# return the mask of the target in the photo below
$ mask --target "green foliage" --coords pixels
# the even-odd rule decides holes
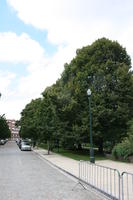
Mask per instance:
[[[112,153],[114,157],[118,159],[125,160],[127,161],[129,157],[129,156],[133,155],[133,120],[131,120],[130,122],[129,120],[128,127],[129,125],[128,130],[128,137],[124,139],[121,143],[119,143],[113,148]]]
[[[8,125],[6,120],[4,116],[0,116],[0,139],[4,139],[9,138],[11,137],[11,133]]]
[[[113,148],[112,153],[115,158],[121,160],[127,161],[129,156],[133,154],[133,149],[132,151],[130,143],[128,139],[125,139],[123,142],[118,144]]]
[[[92,102],[93,126],[93,135],[95,144],[99,146],[99,150],[103,148],[103,144],[110,141],[113,145],[118,142],[121,138],[125,136],[127,126],[127,122],[133,115],[130,110],[133,108],[133,87],[132,72],[130,71],[131,65],[130,57],[127,55],[126,50],[117,43],[104,38],[98,40],[91,45],[83,48],[77,51],[77,56],[72,60],[70,64],[65,64],[65,69],[62,75],[61,80],[61,88],[62,93],[69,91],[70,99],[65,106],[64,110],[67,115],[65,120],[69,126],[70,133],[66,131],[67,136],[71,135],[76,143],[79,141],[81,142],[86,141],[87,143],[88,134],[89,126],[88,128],[89,121],[88,117],[89,113],[88,108],[89,107],[86,92],[89,87],[92,91]],[[88,80],[88,76],[90,76],[92,80]]]
[[[91,98],[92,102],[91,106],[93,123],[92,122],[93,138],[94,144],[98,146],[101,151],[106,144],[110,143],[110,151],[113,146],[123,138],[127,136],[127,123],[133,116],[132,110],[133,108],[133,78],[131,68],[131,61],[125,49],[117,42],[103,38],[96,41],[91,45],[84,47],[81,49],[77,50],[77,55],[71,62],[64,65],[64,70],[60,78],[55,84],[50,87],[46,88],[44,92],[42,93],[43,97],[42,99],[34,100],[29,103],[22,112],[21,123],[21,135],[25,137],[31,137],[35,139],[48,141],[49,144],[55,141],[60,141],[60,143],[64,148],[71,149],[75,147],[80,147],[82,143],[89,143],[89,101],[87,95],[88,88],[90,88],[92,92]],[[90,79],[87,79],[89,75]]]
[[[29,138],[33,140],[37,140],[40,136],[40,109],[41,99],[35,99],[37,100],[32,100],[31,103],[27,104],[25,108],[21,113],[21,119],[19,123],[21,126],[20,132],[20,136],[23,138]]]
[[[105,141],[107,142],[104,142],[103,149],[104,147],[104,152],[107,153],[111,154],[109,153],[111,153],[114,146],[113,142],[109,141]]]

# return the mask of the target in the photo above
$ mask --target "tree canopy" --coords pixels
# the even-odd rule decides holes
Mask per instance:
[[[21,119],[19,123],[21,126],[20,132],[20,136],[23,138],[30,138],[34,140],[38,140],[40,136],[40,128],[39,123],[40,119],[39,112],[41,101],[41,99],[34,99],[36,100],[32,100],[29,104],[28,103],[21,113]]]
[[[21,132],[28,134],[37,138],[41,137],[47,140],[60,140],[60,143],[66,148],[81,147],[81,143],[89,143],[89,102],[87,94],[88,87],[92,92],[91,98],[92,102],[91,106],[93,118],[93,136],[95,145],[98,146],[100,151],[102,151],[104,145],[109,142],[111,147],[112,147],[119,141],[126,136],[127,122],[133,118],[132,110],[133,106],[133,78],[131,68],[131,60],[125,49],[117,42],[104,38],[96,40],[93,44],[77,50],[75,59],[74,57],[71,62],[64,65],[64,70],[59,80],[53,85],[45,89],[43,93],[43,98],[38,100],[34,100],[26,106],[22,113],[21,122]]]
[[[8,125],[4,115],[3,115],[1,116],[0,117],[0,139],[4,139],[9,138],[11,137],[11,133]]]

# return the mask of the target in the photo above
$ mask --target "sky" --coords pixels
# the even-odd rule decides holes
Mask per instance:
[[[133,1],[131,0],[52,0],[0,0],[0,92],[2,95],[0,99],[0,115],[5,114],[7,119],[20,119],[21,115],[20,114],[26,105],[33,99],[40,97],[45,88],[52,85],[61,75],[63,71],[65,63],[69,63],[76,55],[76,49],[82,48],[84,46],[91,45],[96,40],[103,37],[117,41],[126,49],[133,61]]]

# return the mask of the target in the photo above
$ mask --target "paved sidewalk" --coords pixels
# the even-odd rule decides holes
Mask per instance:
[[[97,164],[108,167],[112,168],[117,169],[120,173],[125,172],[133,173],[133,163],[126,163],[117,161],[105,160],[99,160],[101,161],[97,161],[96,164]]]
[[[50,155],[47,154],[47,150],[42,149],[38,148],[40,149],[34,149],[34,152],[38,153],[39,155],[49,161],[53,164],[61,168],[78,177],[79,171],[79,161],[74,160],[70,158],[57,154],[50,152]],[[108,167],[113,168],[119,170],[120,174],[121,173],[125,171],[128,172],[133,173],[133,164],[131,163],[127,163],[115,161],[107,160],[98,160],[100,161],[96,161],[96,165],[97,164]]]

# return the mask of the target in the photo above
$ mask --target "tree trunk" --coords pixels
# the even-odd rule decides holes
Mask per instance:
[[[102,138],[99,142],[98,151],[100,154],[103,154],[103,142]]]
[[[78,145],[78,150],[82,150],[82,147],[80,142]]]
[[[50,145],[49,141],[47,141],[48,151],[48,156],[50,153]]]

